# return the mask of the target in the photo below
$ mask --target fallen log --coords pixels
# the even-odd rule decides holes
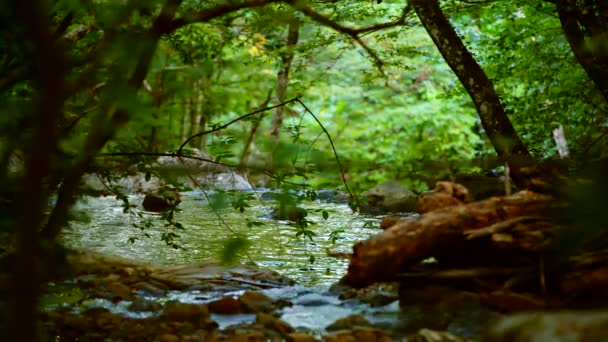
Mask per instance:
[[[376,236],[356,244],[347,273],[342,281],[352,287],[364,287],[375,282],[392,281],[398,280],[400,274],[406,272],[408,268],[429,257],[440,255],[459,254],[467,245],[467,237],[475,237],[474,230],[485,229],[479,236],[493,234],[492,226],[504,221],[512,220],[512,226],[517,227],[518,235],[526,239],[539,234],[525,234],[525,226],[521,226],[528,221],[545,223],[539,217],[551,217],[551,212],[559,206],[553,197],[528,191],[522,191],[510,196],[495,197],[481,201],[440,209],[423,214],[416,220],[400,221]],[[505,244],[512,248],[518,248],[517,241],[505,241],[503,232],[494,243]],[[480,252],[478,256],[481,259],[490,257]],[[506,227],[499,227],[498,232],[504,231]],[[541,224],[542,230],[546,230],[546,224]],[[526,217],[526,219],[514,220],[519,217]],[[527,250],[535,250],[529,246]],[[477,251],[467,251],[473,254]]]

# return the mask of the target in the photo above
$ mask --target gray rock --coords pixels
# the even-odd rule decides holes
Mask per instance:
[[[214,158],[199,150],[194,150],[193,156],[199,159],[164,156],[160,157],[150,165],[146,165],[144,169],[161,176],[162,180],[154,176],[146,180],[146,172],[137,172],[140,168],[133,166],[128,169],[132,174],[127,176],[121,175],[118,184],[123,192],[130,193],[147,193],[163,187],[167,183],[195,188],[230,190],[249,190],[254,189],[245,178],[229,167],[211,162]],[[107,191],[106,187],[95,174],[86,174],[83,178],[84,187],[99,192]]]
[[[374,214],[381,214],[389,212],[397,213],[398,212],[415,212],[417,195],[396,181],[388,180],[366,191],[362,192],[360,196],[367,204],[362,206],[361,211]]]

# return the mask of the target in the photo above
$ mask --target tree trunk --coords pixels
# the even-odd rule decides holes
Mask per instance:
[[[204,88],[200,86],[196,88],[197,96],[196,110],[197,112],[198,126],[200,131],[206,131],[208,124],[208,117],[210,116],[209,109],[209,103],[208,98],[205,94],[205,90],[209,90],[209,82],[205,82],[205,86]],[[204,136],[199,137],[198,144],[198,148],[203,151],[207,151],[207,135],[202,135]]]
[[[294,18],[289,25],[288,35],[286,45],[286,50],[281,59],[281,68],[278,73],[277,90],[277,97],[278,103],[284,102],[286,96],[288,84],[290,68],[294,57],[294,49],[298,42],[299,30],[300,25],[298,20]],[[273,118],[271,135],[276,141],[278,139],[282,125],[284,113],[284,106],[280,106],[275,109]]]
[[[247,139],[244,146],[240,159],[240,166],[246,166],[247,162],[247,158],[249,154],[250,149],[254,139],[257,134],[258,130],[263,118],[265,117],[263,113],[259,116],[254,118],[251,122],[251,128]],[[256,110],[266,108],[270,102],[272,94],[272,90],[270,90],[267,97],[263,103],[256,108]],[[249,107],[252,108],[251,104]]]
[[[67,220],[69,210],[74,203],[82,176],[89,167],[97,154],[123,125],[130,120],[131,114],[126,110],[110,106],[107,111],[103,113],[94,120],[96,127],[88,136],[79,157],[69,168],[57,193],[56,204],[51,213],[46,224],[41,232],[41,238],[48,240],[54,240]],[[168,0],[164,3],[159,15],[155,20],[152,29],[141,36],[141,52],[138,56],[134,71],[128,78],[127,85],[131,90],[135,91],[140,88],[142,83],[146,76],[155,53],[158,42],[170,23],[177,9],[181,3],[181,0]],[[117,83],[123,80],[116,80]]]
[[[529,152],[520,139],[507,116],[490,80],[475,60],[440,9],[438,0],[414,0],[410,2],[421,22],[448,64],[457,76],[471,97],[475,105],[482,124],[494,148],[501,160],[509,164],[513,179],[520,188],[527,188],[529,184],[528,177],[520,171],[523,167],[532,165],[533,161]]]
[[[66,85],[67,61],[63,48],[53,37],[51,26],[46,14],[47,8],[42,1],[21,1],[16,6],[16,16],[27,30],[28,38],[26,43],[32,44],[35,80],[38,98],[32,116],[33,127],[31,139],[25,149],[25,170],[17,198],[16,247],[16,264],[12,265],[14,272],[13,292],[11,297],[12,311],[7,339],[13,341],[38,341],[37,328],[37,300],[40,284],[40,278],[36,268],[37,260],[40,260],[40,243],[38,231],[43,221],[43,214],[48,207],[49,190],[45,183],[45,178],[50,174],[58,143],[58,134],[57,129],[62,111],[64,99],[68,93]]]
[[[595,84],[602,94],[603,97],[608,104],[608,3],[604,0],[589,0],[585,1],[569,0],[559,0],[557,1],[550,1],[555,3],[563,31],[570,46],[576,58],[586,72],[588,76]]]
[[[164,73],[165,72],[161,72],[161,74],[157,75],[154,88],[147,89],[150,94],[153,98],[153,104],[154,108],[152,114],[153,122],[148,139],[148,145],[145,152],[153,153],[158,152],[158,135],[159,129],[157,121],[158,121],[161,110],[162,105],[166,98],[163,87]]]

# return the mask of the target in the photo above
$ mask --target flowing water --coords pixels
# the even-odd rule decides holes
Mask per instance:
[[[374,308],[354,300],[341,301],[326,290],[343,276],[348,265],[347,261],[327,256],[327,250],[351,253],[353,244],[378,233],[378,219],[356,214],[345,204],[315,201],[302,202],[297,205],[308,210],[307,220],[312,224],[307,228],[315,234],[310,237],[296,236],[298,230],[287,221],[277,221],[269,217],[277,202],[265,200],[271,192],[253,192],[254,198],[242,213],[229,205],[221,209],[213,209],[208,199],[214,193],[192,192],[182,193],[182,202],[173,218],[185,228],[176,232],[180,236],[174,241],[182,247],[176,250],[160,239],[165,230],[162,215],[143,211],[140,205],[130,213],[124,213],[122,203],[112,197],[91,197],[80,200],[75,207],[75,214],[70,226],[63,231],[62,239],[67,247],[89,249],[108,254],[136,259],[156,264],[177,265],[219,259],[229,240],[238,237],[245,237],[250,244],[246,252],[239,255],[241,261],[252,261],[259,265],[276,271],[297,281],[298,285],[262,291],[274,299],[282,298],[292,302],[292,306],[281,309],[280,317],[294,327],[321,334],[328,325],[338,319],[355,314],[360,314],[373,323],[391,330],[411,333],[441,319],[442,314],[435,311],[426,312],[422,306],[400,307],[397,302]],[[74,305],[67,304],[66,297],[79,297],[79,291],[70,282],[56,285],[43,302],[60,302],[46,307],[69,306],[78,311],[93,307],[103,307],[126,316],[142,318],[155,313],[132,312],[128,302],[113,303],[104,299],[94,299]],[[478,309],[465,309],[446,329],[467,336],[477,335],[486,314]],[[175,300],[187,303],[204,303],[226,295],[239,295],[242,291],[219,294],[193,291],[171,291],[163,297],[149,299],[160,302]],[[228,316],[216,315],[212,317],[222,328],[230,325],[255,320],[255,315],[245,314]],[[143,230],[133,226],[148,218],[154,225]],[[140,204],[144,196],[130,196],[128,202]],[[325,219],[322,210],[329,214]]]
[[[161,215],[144,211],[141,207],[133,209],[145,219],[150,219],[155,226],[142,230],[134,227],[133,223],[140,223],[143,218],[123,213],[122,203],[113,197],[87,197],[76,204],[76,211],[84,213],[89,220],[74,220],[63,233],[63,241],[67,247],[91,249],[113,255],[128,257],[156,264],[176,265],[218,259],[230,239],[244,236],[250,244],[246,251],[239,255],[242,261],[252,261],[261,266],[274,270],[295,280],[300,284],[324,288],[336,282],[344,273],[348,265],[347,260],[328,257],[327,250],[349,252],[355,242],[365,239],[378,232],[377,219],[357,215],[345,204],[314,201],[303,202],[298,205],[308,210],[307,220],[312,222],[308,229],[316,234],[310,238],[302,236],[296,237],[297,229],[287,221],[277,221],[268,217],[277,202],[262,200],[262,193],[255,193],[255,198],[242,213],[232,207],[214,210],[209,204],[208,197],[214,195],[196,191],[183,193],[179,211],[175,213],[174,220],[182,224],[184,229],[175,231],[180,236],[174,241],[182,248],[174,249],[161,240],[164,222]],[[143,196],[131,196],[129,202],[142,203]],[[329,215],[325,220],[320,210],[326,210]],[[333,231],[336,235],[335,244],[331,239]],[[257,222],[249,227],[246,222]],[[137,238],[133,243],[128,240],[133,237]]]
[[[164,222],[160,214],[145,212],[140,206],[134,209],[133,214],[124,213],[122,203],[113,197],[88,197],[79,201],[75,208],[75,218],[63,232],[62,239],[67,247],[88,249],[113,255],[131,258],[156,264],[177,265],[218,259],[228,240],[237,236],[246,237],[251,245],[240,257],[242,261],[251,261],[296,280],[299,285],[263,291],[269,296],[289,300],[293,305],[284,309],[280,317],[295,327],[319,333],[331,322],[352,314],[362,314],[375,323],[393,325],[399,312],[398,303],[378,309],[353,301],[342,302],[326,290],[343,276],[348,265],[347,260],[327,257],[327,251],[351,252],[353,244],[379,232],[377,219],[356,214],[345,204],[315,201],[302,202],[297,205],[308,210],[309,230],[316,234],[310,238],[302,236],[296,237],[297,229],[287,221],[278,221],[269,217],[277,202],[262,200],[264,193],[255,192],[255,198],[243,212],[230,207],[219,210],[211,208],[208,198],[214,194],[193,191],[182,193],[182,201],[173,219],[182,224],[184,229],[176,232],[180,236],[174,241],[182,247],[174,249],[161,240]],[[149,313],[133,312],[128,310],[129,302],[113,303],[107,300],[97,299],[82,304],[74,310],[82,310],[93,307],[103,307],[117,313],[136,318],[149,316]],[[162,298],[153,299],[162,302],[173,300],[190,303],[203,303],[217,298],[198,291],[172,291]],[[228,325],[255,320],[255,315],[216,316],[212,317],[222,328]],[[155,225],[142,230],[132,225],[149,218]],[[74,290],[69,283],[67,287],[58,286],[54,293],[68,294]],[[129,196],[129,203],[142,203],[143,196]],[[323,218],[322,209],[328,212],[327,218]],[[247,222],[263,223],[247,226]],[[128,240],[133,237],[137,238],[133,243]]]

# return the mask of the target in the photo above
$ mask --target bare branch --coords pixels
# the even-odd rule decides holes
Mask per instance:
[[[260,109],[254,111],[236,118],[225,124],[203,132],[201,132],[191,136],[182,143],[178,150],[178,154],[181,154],[181,152],[188,142],[189,142],[195,138],[221,130],[231,125],[236,122],[247,118],[254,115],[282,106],[286,105],[293,102],[299,102],[297,98],[294,98],[276,105]]]

